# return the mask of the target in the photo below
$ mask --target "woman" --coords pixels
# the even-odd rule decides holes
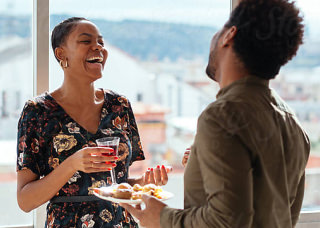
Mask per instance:
[[[128,178],[128,170],[133,161],[145,159],[143,153],[137,128],[130,104],[126,98],[108,90],[94,89],[94,82],[101,77],[108,54],[104,46],[103,39],[97,27],[91,22],[84,18],[69,18],[55,27],[52,33],[52,47],[56,58],[59,62],[64,72],[64,81],[61,87],[50,93],[45,93],[26,103],[21,116],[18,127],[17,196],[20,208],[27,212],[32,210],[48,201],[46,227],[136,227],[137,225],[130,215],[126,216],[124,211],[119,205],[101,200],[92,195],[94,188],[110,184],[110,168],[115,167],[117,183],[124,182],[144,184],[154,182],[159,185],[167,183],[167,174],[164,166],[146,172],[141,178],[133,179]],[[107,136],[120,136],[119,157],[101,155],[110,151],[110,149],[96,146],[95,140]]]

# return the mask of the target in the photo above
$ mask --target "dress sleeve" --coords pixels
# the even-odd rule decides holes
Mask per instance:
[[[129,125],[131,133],[130,136],[130,140],[132,148],[132,157],[130,162],[130,166],[134,161],[143,160],[145,159],[144,154],[141,143],[137,125],[135,119],[130,102],[128,102],[129,106],[128,111],[129,121]]]
[[[222,227],[226,228],[243,227],[251,227],[254,213],[253,206],[253,197],[251,160],[248,151],[237,135],[230,134],[215,121],[210,120],[210,118],[200,117],[198,123],[198,130],[190,159],[196,159],[200,173],[203,185],[202,187],[206,196],[206,201],[203,205],[191,207],[183,210],[166,207],[161,211],[161,227],[180,228],[184,227],[197,228]]]
[[[39,147],[39,131],[37,125],[37,109],[35,103],[32,101],[28,101],[25,105],[22,112],[18,123],[17,146],[17,171],[23,170],[25,169],[29,169],[36,174],[40,176],[40,170],[38,161]]]

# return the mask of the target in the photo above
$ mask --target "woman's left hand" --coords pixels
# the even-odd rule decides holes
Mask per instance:
[[[152,183],[159,186],[166,185],[168,181],[168,173],[172,171],[172,169],[171,167],[167,167],[163,165],[162,166],[158,165],[157,167],[153,168],[148,168],[148,169],[144,174],[142,177],[141,184],[142,186],[147,184]]]

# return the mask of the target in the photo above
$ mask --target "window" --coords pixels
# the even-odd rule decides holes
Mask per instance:
[[[0,199],[1,203],[0,210],[0,226],[19,225],[25,225],[32,224],[33,220],[33,213],[25,213],[20,210],[17,204],[16,195],[16,155],[17,139],[16,139],[18,119],[25,102],[33,96],[32,57],[32,0],[2,0],[0,6],[0,100],[0,192]],[[14,217],[20,219],[11,219]]]
[[[51,51],[46,48],[50,35],[43,29],[36,28],[33,45],[45,44],[42,50],[32,52],[32,1],[35,5],[34,25],[40,25],[36,22],[48,22],[49,14],[45,9],[50,8],[50,31],[58,22],[71,16],[84,16],[96,23],[105,38],[109,56],[103,78],[96,83],[96,87],[108,88],[128,97],[133,106],[138,124],[147,161],[138,163],[132,170],[132,176],[140,173],[147,168],[166,161],[173,166],[175,171],[165,189],[175,193],[175,199],[167,202],[172,207],[183,208],[183,170],[180,164],[184,150],[192,143],[196,125],[196,119],[205,106],[216,98],[214,91],[218,91],[218,87],[208,80],[204,70],[207,62],[211,37],[225,22],[230,12],[230,2],[223,0],[185,0],[156,2],[155,0],[115,1],[96,0],[92,5],[83,0],[57,0],[53,1],[45,0],[2,0],[0,7],[0,90],[0,177],[0,198],[2,203],[0,209],[0,226],[33,226],[33,213],[26,214],[19,209],[16,200],[16,176],[15,172],[16,154],[16,129],[19,115],[26,100],[46,90],[52,91],[62,83],[63,74]],[[309,133],[312,144],[312,152],[307,172],[306,189],[304,204],[301,226],[320,221],[319,214],[314,212],[320,208],[320,194],[317,189],[320,173],[320,139],[317,127],[319,119],[319,81],[317,77],[320,65],[319,32],[315,21],[319,18],[315,0],[297,0],[298,5],[304,12],[307,24],[305,45],[301,48],[296,59],[283,69],[272,85],[288,102],[295,110],[303,125]],[[43,227],[43,210],[43,206],[35,220],[35,226]],[[34,87],[32,71],[37,72]],[[48,53],[50,57],[48,66],[47,59]]]

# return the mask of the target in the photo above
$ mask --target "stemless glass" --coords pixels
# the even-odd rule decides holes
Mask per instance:
[[[101,155],[108,156],[118,156],[118,150],[120,139],[119,137],[106,137],[98,139],[96,141],[98,147],[105,147],[112,148],[113,150],[113,152],[108,153],[104,153]],[[110,172],[111,176],[112,185],[113,185],[117,184],[116,180],[115,171],[113,167]]]

